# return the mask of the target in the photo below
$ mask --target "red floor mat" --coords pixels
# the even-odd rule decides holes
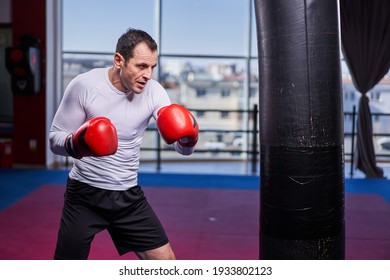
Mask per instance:
[[[210,189],[167,187],[144,187],[144,191],[165,226],[178,259],[195,260],[229,260],[258,259],[258,248],[259,192],[254,190]],[[19,260],[41,260],[52,259],[53,255],[63,199],[64,185],[44,185],[20,201],[0,213],[0,259]],[[390,259],[390,205],[378,195],[346,193],[346,259]],[[109,236],[105,231],[96,236],[91,248],[90,259],[137,259],[132,253],[119,257]]]

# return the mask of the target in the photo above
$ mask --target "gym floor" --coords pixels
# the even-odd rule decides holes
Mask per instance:
[[[139,180],[149,200],[165,226],[178,259],[193,260],[257,260],[259,253],[259,175],[243,175],[239,168],[229,174],[229,167],[218,166],[222,174],[193,174],[182,172],[172,173],[174,166],[163,166],[163,172],[153,172],[153,167],[145,165],[141,169]],[[0,169],[0,260],[50,260],[53,256],[68,170]],[[345,179],[346,260],[390,260],[390,181],[386,179],[365,179],[360,176]],[[100,260],[117,259],[137,259],[132,252],[123,256],[118,255],[107,232],[100,232],[92,243],[90,259]],[[202,167],[212,173],[213,167]]]

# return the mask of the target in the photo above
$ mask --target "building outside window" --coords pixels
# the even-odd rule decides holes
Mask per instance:
[[[173,103],[178,103],[190,108],[197,117],[201,130],[198,148],[204,152],[194,154],[190,159],[181,157],[173,152],[168,151],[164,152],[164,158],[180,160],[202,159],[239,160],[250,160],[250,154],[245,153],[251,145],[253,126],[253,117],[250,112],[259,101],[258,80],[257,39],[253,0],[145,0],[141,1],[129,0],[116,0],[115,5],[109,0],[63,0],[63,87],[78,74],[95,67],[108,67],[112,65],[112,57],[118,37],[130,27],[142,29],[151,34],[159,44],[159,63],[154,76],[166,89]],[[357,108],[360,95],[354,87],[348,68],[343,58],[341,62],[344,100],[344,109],[346,116],[344,126],[346,132],[351,132],[353,107]],[[370,94],[373,113],[390,113],[390,76],[386,76],[383,80]],[[157,154],[151,150],[157,146],[155,127],[151,122],[151,128],[145,135],[141,159],[155,160]],[[379,133],[390,132],[390,120],[388,116],[377,115],[374,129]],[[386,141],[380,136],[375,136],[376,152],[390,155],[390,151],[383,149],[379,141]],[[345,150],[347,155],[351,150],[351,136],[345,136]],[[228,153],[241,148],[243,153]],[[93,13],[89,12],[92,5]],[[215,150],[223,151],[216,154]],[[161,148],[168,148],[162,144]]]

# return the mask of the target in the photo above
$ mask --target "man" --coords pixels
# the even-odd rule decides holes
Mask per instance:
[[[151,118],[155,119],[162,138],[180,154],[189,155],[193,153],[198,137],[199,126],[189,111],[180,105],[172,104],[166,92],[160,84],[152,79],[152,73],[158,62],[157,43],[143,30],[130,29],[118,39],[112,68],[98,68],[79,75],[69,83],[58,109],[54,117],[49,137],[50,147],[53,153],[74,158],[73,165],[68,178],[63,209],[54,259],[88,259],[91,243],[96,233],[107,229],[120,255],[133,251],[141,259],[176,259],[163,227],[144,196],[142,189],[138,185],[137,176],[142,138]]]

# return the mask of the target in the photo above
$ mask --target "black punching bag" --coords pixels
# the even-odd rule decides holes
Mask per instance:
[[[343,111],[342,106],[338,0],[255,0],[258,44],[260,109],[260,139],[261,149],[260,172],[260,259],[345,259],[344,190]]]

